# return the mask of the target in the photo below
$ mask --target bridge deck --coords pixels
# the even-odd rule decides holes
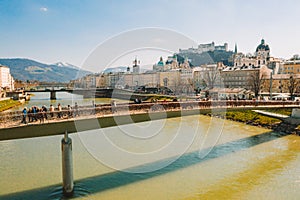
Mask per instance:
[[[48,89],[49,90],[24,90],[24,92],[31,93],[38,93],[53,92],[67,92],[71,93],[74,91],[72,90],[67,89],[63,90],[55,90],[57,89],[52,90]]]
[[[47,123],[37,123],[26,125],[17,126],[13,127],[0,129],[0,140],[21,139],[26,138],[47,136],[64,134],[66,130],[70,133],[73,133],[91,130],[115,126],[148,121],[161,119],[178,117],[187,115],[191,115],[200,114],[198,110],[189,110],[185,111],[175,111],[148,113],[139,113],[120,115],[97,116],[76,118],[57,121],[57,120]]]

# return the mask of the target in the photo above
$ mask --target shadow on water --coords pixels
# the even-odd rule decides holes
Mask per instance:
[[[166,167],[156,171],[145,173],[131,173],[120,171],[113,172],[101,175],[83,179],[75,181],[74,193],[74,197],[85,196],[89,194],[96,193],[144,180],[178,170],[216,158],[222,157],[231,153],[249,148],[253,146],[257,145],[277,139],[287,135],[273,132],[267,132],[262,134],[256,135],[215,146],[207,156],[201,159],[199,157],[199,151],[190,152],[185,154],[171,164]],[[10,194],[0,196],[0,200],[15,199],[64,199],[62,192],[61,185],[54,185],[46,187]],[[158,161],[140,166],[135,167],[128,170],[148,170],[153,168],[156,166],[174,159],[172,158],[168,158],[163,160]]]

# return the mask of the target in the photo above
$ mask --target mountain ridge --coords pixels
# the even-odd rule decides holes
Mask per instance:
[[[59,62],[52,64],[46,64],[31,59],[25,58],[0,58],[0,64],[6,66],[10,68],[10,72],[15,79],[24,81],[31,80],[35,80],[43,82],[63,82],[65,83],[70,81],[84,76],[93,72],[82,70],[78,67],[74,65],[67,63]]]

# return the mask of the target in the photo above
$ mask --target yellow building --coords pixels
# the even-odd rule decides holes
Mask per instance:
[[[169,87],[170,89],[175,90],[180,86],[180,72],[178,71],[167,71],[165,72],[158,72],[158,78],[160,87],[161,86]]]
[[[108,75],[106,74],[100,74],[96,75],[96,87],[99,88],[106,88],[108,84]]]
[[[130,87],[130,88],[139,86],[143,86],[156,87],[159,82],[157,73],[142,73],[140,74],[124,74],[123,77],[123,86]]]
[[[290,81],[291,76],[292,76],[296,83],[295,92],[298,93],[300,92],[300,74],[293,74],[295,75],[287,74],[275,74],[277,75],[272,75],[272,93],[289,93],[289,89]],[[270,91],[270,85],[271,83],[270,78],[270,74],[268,77],[267,75],[265,79],[263,82],[262,89],[262,93],[269,93]]]
[[[300,74],[300,60],[291,60],[284,62],[282,66],[281,67],[280,73],[283,74]]]

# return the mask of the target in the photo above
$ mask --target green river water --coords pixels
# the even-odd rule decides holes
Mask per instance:
[[[73,141],[73,155],[75,187],[74,192],[75,199],[300,199],[300,137],[293,135],[281,135],[266,129],[250,126],[235,122],[198,115],[140,123],[74,134],[70,136]],[[0,141],[0,199],[64,199],[61,190],[62,179],[61,174],[61,150],[60,141],[63,136],[51,136],[38,138],[4,141]],[[79,97],[73,98],[66,94],[53,103],[71,104],[75,101],[88,104],[91,100],[84,100]],[[29,104],[50,104],[44,93],[34,97]],[[98,99],[95,103],[102,103],[109,102],[109,99]],[[115,149],[128,153],[124,155]]]

